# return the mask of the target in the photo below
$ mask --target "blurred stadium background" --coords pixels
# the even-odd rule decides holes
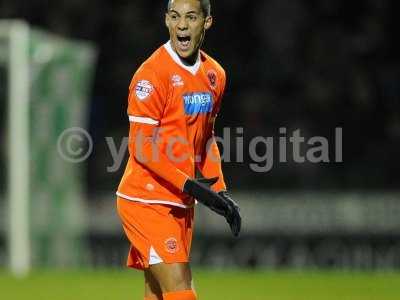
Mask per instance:
[[[343,127],[343,163],[296,163],[289,157],[287,163],[280,163],[276,154],[271,172],[255,173],[250,169],[251,158],[245,154],[243,163],[225,163],[224,168],[233,196],[241,203],[244,219],[244,231],[240,239],[232,240],[223,221],[198,206],[197,210],[196,235],[192,257],[199,280],[198,287],[206,299],[212,300],[218,280],[234,288],[228,299],[370,299],[377,300],[400,298],[400,276],[396,275],[400,267],[400,76],[399,48],[397,42],[399,2],[392,0],[373,1],[313,0],[302,1],[276,0],[259,1],[220,0],[212,2],[215,25],[206,37],[205,50],[220,61],[227,71],[229,82],[216,133],[222,135],[223,127],[244,128],[244,145],[257,136],[280,138],[279,128],[286,127],[289,133],[300,128],[304,137],[323,136],[335,142],[335,128]],[[127,133],[126,103],[127,89],[132,75],[143,60],[168,39],[163,20],[166,1],[93,1],[89,0],[47,1],[1,0],[0,6],[0,291],[9,299],[22,299],[34,295],[39,299],[47,299],[42,288],[48,283],[59,288],[56,292],[59,299],[127,299],[131,289],[141,290],[138,274],[119,272],[124,265],[128,247],[115,212],[115,192],[125,164],[110,172],[113,161],[106,137],[113,137],[118,147]],[[63,131],[72,127],[86,128],[93,141],[93,151],[87,160],[79,164],[63,161],[57,150],[57,139]],[[21,266],[25,252],[29,252],[34,274],[24,280],[26,289],[16,292],[19,282],[11,278],[8,269],[14,253],[14,263]],[[30,244],[22,251],[18,240],[10,243],[9,235],[25,227],[29,229]],[[10,215],[10,199],[16,199],[22,205],[17,217]],[[72,286],[85,285],[80,295],[65,290],[64,282]],[[25,200],[29,205],[26,222],[19,220]],[[106,295],[107,281],[115,286],[115,294]],[[233,139],[230,156],[237,157]],[[140,299],[140,293],[131,292],[131,299]],[[87,271],[58,271],[81,268]],[[24,46],[24,32],[29,38]],[[331,160],[335,149],[332,141]]]

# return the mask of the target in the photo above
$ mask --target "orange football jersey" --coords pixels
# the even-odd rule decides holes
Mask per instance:
[[[147,203],[168,204],[184,207],[193,206],[194,200],[182,192],[183,185],[188,177],[195,178],[196,165],[205,177],[218,176],[219,180],[213,188],[218,191],[225,188],[220,162],[215,160],[215,156],[220,158],[218,148],[213,140],[213,129],[214,121],[219,109],[226,82],[225,72],[219,64],[201,50],[197,62],[192,66],[187,66],[183,64],[168,42],[153,53],[151,57],[142,64],[135,74],[130,84],[127,110],[130,122],[129,149],[130,156],[122,179],[118,189],[117,195],[125,199]],[[214,154],[214,162],[207,158],[206,144],[211,140],[211,150]],[[150,139],[152,143],[146,143],[146,139]]]

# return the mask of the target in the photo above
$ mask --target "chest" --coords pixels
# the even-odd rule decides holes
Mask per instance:
[[[200,73],[195,76],[181,72],[180,72],[175,74],[171,75],[170,87],[169,108],[176,113],[177,117],[186,119],[187,124],[191,124],[199,119],[209,119],[214,113],[218,104],[218,95],[217,90],[210,80],[207,75]]]

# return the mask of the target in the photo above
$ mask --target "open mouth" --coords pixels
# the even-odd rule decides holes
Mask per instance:
[[[191,37],[188,35],[183,35],[179,36],[179,34],[177,37],[178,45],[180,49],[180,50],[184,51],[189,49],[190,44],[191,40]]]

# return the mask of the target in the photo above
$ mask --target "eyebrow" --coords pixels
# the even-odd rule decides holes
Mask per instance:
[[[189,14],[198,14],[198,12],[194,11],[190,11],[185,13],[186,15]],[[168,12],[171,13],[177,13],[175,14],[180,15],[179,12],[176,11],[172,9]]]

